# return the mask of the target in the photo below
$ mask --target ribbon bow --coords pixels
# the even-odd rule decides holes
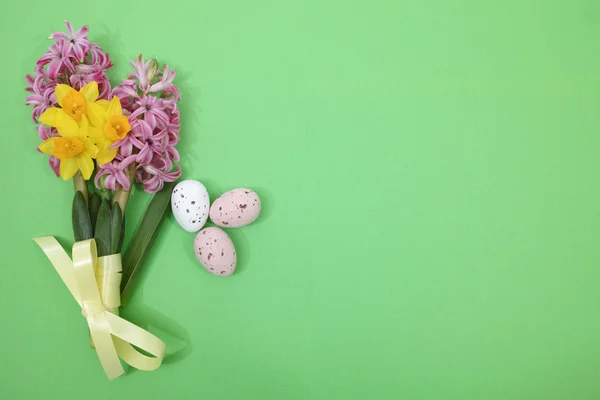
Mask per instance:
[[[120,304],[120,294],[119,289],[122,271],[120,254],[98,257],[94,238],[74,243],[71,259],[54,237],[43,237],[34,239],[44,252],[77,302],[81,306],[83,315],[86,319],[90,330],[91,338],[101,364],[108,378],[112,380],[125,372],[118,358],[137,369],[150,371],[158,368],[164,358],[166,347],[162,341],[145,330],[125,320],[117,315]],[[136,350],[133,345],[154,356],[150,358]]]

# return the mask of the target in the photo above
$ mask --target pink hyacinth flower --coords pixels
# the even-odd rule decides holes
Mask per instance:
[[[180,114],[178,109],[175,103],[168,109],[169,119],[169,123],[165,126],[165,130],[167,131],[169,139],[169,145],[174,146],[178,143],[180,138],[179,133],[181,129],[180,120]]]
[[[132,127],[130,138],[132,145],[136,147],[139,151],[135,156],[135,161],[139,164],[147,164],[151,163],[154,156],[164,154],[167,147],[167,131],[160,131],[154,134],[150,125],[144,120],[136,120],[136,122]]]
[[[153,84],[149,87],[148,91],[153,93],[158,92],[162,92],[170,90],[173,86],[172,82],[175,78],[176,74],[174,70],[170,72],[167,65],[165,65],[163,70],[160,74],[160,79],[157,83]]]
[[[53,155],[52,154],[49,158],[49,165],[51,169],[52,169],[56,176],[56,177],[60,177],[60,160]]]
[[[62,50],[63,57],[68,57],[71,52],[72,52],[77,60],[81,62],[84,58],[86,53],[90,50],[91,44],[87,37],[88,31],[89,31],[87,26],[83,26],[75,33],[71,25],[68,21],[65,21],[68,33],[58,32],[51,35],[48,39],[52,39],[63,42],[65,44]]]
[[[164,105],[162,101],[151,95],[145,95],[135,103],[140,107],[131,113],[131,118],[143,117],[153,130],[156,127],[160,128],[164,127],[170,120],[164,110]]]
[[[118,97],[131,126],[131,131],[124,139],[113,143],[112,148],[118,148],[118,152],[113,162],[99,169],[106,188],[121,187],[127,190],[133,182],[128,181],[124,171],[130,168],[135,168],[135,181],[143,184],[145,192],[154,193],[162,189],[164,183],[177,180],[181,175],[180,167],[174,168],[173,163],[179,161],[180,155],[174,146],[179,142],[180,122],[180,114],[176,104],[179,99],[179,91],[172,82],[176,74],[166,66],[159,72],[156,60],[144,61],[140,55],[132,64],[135,70],[131,75],[112,91],[112,96]],[[96,186],[101,183],[97,179]]]
[[[60,135],[58,133],[56,129],[56,128],[51,127],[41,124],[39,125],[38,126],[38,134],[41,140],[44,141],[52,137],[56,137]]]
[[[172,162],[166,157],[155,156],[151,163],[145,165],[138,169],[136,176],[137,180],[143,184],[146,192],[151,193],[155,193],[161,190],[165,182],[175,182],[181,175],[181,169],[178,167],[172,171]]]
[[[120,186],[126,190],[130,190],[131,184],[125,173],[125,169],[117,159],[101,166],[98,171],[94,180],[96,187],[101,188],[100,181],[103,177],[104,179],[103,184],[106,189],[113,190],[117,190]]]
[[[131,80],[125,80],[113,90],[112,95],[120,98],[121,102],[123,108],[131,113],[137,108],[139,107],[136,102],[140,99],[135,81]]]
[[[68,45],[64,42],[57,42],[48,49],[48,52],[39,59],[36,64],[36,71],[42,71],[43,67],[48,63],[47,74],[49,79],[54,80],[58,77],[59,73],[64,66],[72,73],[75,72],[75,68],[68,55],[65,55],[65,49]]]
[[[31,88],[32,94],[26,98],[26,105],[33,105],[34,109],[32,113],[32,119],[36,124],[40,115],[49,108],[55,106],[56,102],[56,97],[54,91],[55,83],[51,82],[40,82],[39,79],[35,79]]]
[[[82,73],[78,71],[69,78],[70,83],[72,87],[78,90],[80,89],[88,83],[93,81],[97,82],[98,86],[99,94],[98,98],[106,98],[110,92],[111,87],[108,78],[104,72],[105,71],[100,71],[89,73]],[[76,68],[79,70],[80,65]]]
[[[91,59],[89,65],[93,66],[101,70],[105,70],[111,68],[113,64],[108,53],[104,53],[100,47],[93,42],[89,52]]]
[[[149,87],[154,76],[155,76],[156,72],[157,65],[155,60],[151,59],[145,62],[144,61],[141,55],[136,58],[136,61],[131,61],[131,65],[135,68],[135,73],[130,75],[130,79],[137,79],[139,87],[143,93],[147,93]]]

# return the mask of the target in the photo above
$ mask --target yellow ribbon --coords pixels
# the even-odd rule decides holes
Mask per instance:
[[[166,347],[162,341],[145,330],[125,320],[117,315],[120,304],[120,294],[119,290],[122,270],[120,254],[97,258],[97,251],[94,239],[77,242],[73,245],[72,260],[54,237],[42,237],[34,239],[44,252],[77,302],[81,306],[83,315],[86,319],[90,330],[91,338],[101,364],[108,378],[112,380],[125,372],[118,358],[137,369],[150,371],[158,368],[164,358]],[[136,350],[133,345],[155,357],[149,357]]]

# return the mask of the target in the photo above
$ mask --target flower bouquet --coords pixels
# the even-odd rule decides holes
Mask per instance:
[[[75,192],[72,205],[74,242],[71,258],[52,236],[34,239],[47,256],[80,306],[89,326],[92,344],[109,379],[114,379],[124,372],[119,359],[138,369],[151,370],[158,368],[165,353],[165,344],[153,335],[118,316],[122,293],[127,294],[136,275],[159,230],[169,207],[172,185],[181,175],[181,169],[173,165],[180,160],[176,146],[179,140],[180,116],[177,104],[180,99],[179,91],[173,83],[175,71],[165,66],[161,70],[156,60],[145,61],[141,56],[131,62],[135,71],[113,89],[105,72],[113,66],[108,54],[88,39],[88,28],[84,26],[76,31],[66,22],[68,33],[54,33],[49,37],[54,42],[37,62],[34,73],[26,76],[28,96],[25,104],[33,106],[32,117],[41,140],[37,150],[49,156],[49,165],[56,175],[64,180],[73,180]],[[143,185],[144,191],[155,194],[137,232],[123,255],[126,210],[131,191],[136,182]]]

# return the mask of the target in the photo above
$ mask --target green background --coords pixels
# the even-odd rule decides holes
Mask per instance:
[[[131,1],[57,2],[15,1],[3,8],[0,27],[2,92],[0,97],[1,145],[0,392],[5,399],[65,398],[72,399],[416,399],[600,399],[600,203],[599,149],[600,145],[600,4],[597,0],[428,1]],[[90,38],[110,53],[116,65],[109,73],[114,84],[131,72],[127,61],[140,53],[175,67],[182,91],[182,177],[202,180],[213,197],[235,187],[253,187],[264,200],[263,216],[252,226],[229,231],[239,253],[239,268],[230,279],[210,276],[194,258],[193,235],[180,229],[171,216],[166,222],[125,315],[164,339],[170,348],[165,365],[155,372],[133,371],[109,383],[88,343],[85,321],[59,277],[30,238],[52,234],[71,244],[70,207],[73,186],[53,177],[45,156],[34,151],[39,141],[26,106],[23,77],[48,46],[47,35],[64,29],[63,20],[90,27]],[[137,190],[129,214],[130,234],[150,197]]]

